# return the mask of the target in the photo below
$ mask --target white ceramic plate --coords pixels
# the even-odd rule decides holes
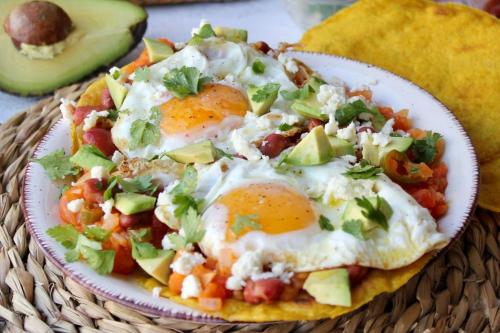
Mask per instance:
[[[362,63],[338,57],[316,53],[290,52],[289,55],[302,61],[321,74],[327,80],[334,76],[340,78],[352,88],[368,85],[373,92],[375,103],[389,106],[396,110],[408,108],[415,126],[441,133],[446,141],[444,160],[449,167],[448,179],[449,183],[446,195],[449,205],[449,210],[446,216],[439,221],[440,230],[452,239],[456,239],[464,229],[471,216],[476,201],[478,186],[478,165],[475,153],[470,140],[461,125],[448,109],[423,89],[387,71]],[[29,163],[26,171],[24,191],[24,205],[26,221],[32,235],[41,247],[49,260],[80,284],[97,294],[140,311],[154,315],[204,322],[222,322],[217,318],[211,317],[188,308],[174,303],[164,298],[153,298],[151,293],[128,280],[115,276],[100,276],[84,263],[66,263],[64,259],[65,249],[45,233],[47,229],[59,224],[58,207],[59,188],[46,176],[42,167],[35,163]],[[70,135],[69,124],[60,120],[42,140],[36,150],[35,157],[41,157],[58,148],[63,148],[68,152],[70,148]]]

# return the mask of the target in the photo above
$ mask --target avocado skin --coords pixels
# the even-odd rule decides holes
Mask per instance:
[[[133,25],[129,29],[133,38],[133,42],[125,52],[113,60],[90,69],[88,73],[84,73],[72,80],[68,80],[67,82],[62,82],[57,87],[49,88],[40,88],[35,91],[25,92],[21,92],[8,86],[7,86],[0,81],[0,91],[2,91],[14,95],[23,97],[36,96],[45,96],[62,87],[89,79],[102,72],[108,70],[116,63],[127,56],[127,55],[140,44],[146,31],[148,24],[147,20],[148,16],[147,12],[143,9],[144,15],[144,19],[141,21]],[[19,53],[19,57],[26,57],[20,53]],[[8,43],[12,42],[9,38]],[[19,1],[20,4],[23,1]],[[2,53],[0,53],[1,58]],[[0,47],[1,49],[1,42]]]

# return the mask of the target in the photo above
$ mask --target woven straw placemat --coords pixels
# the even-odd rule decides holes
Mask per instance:
[[[479,209],[462,239],[452,246],[446,254],[440,256],[423,271],[393,295],[381,295],[365,307],[349,315],[332,320],[245,325],[208,325],[177,321],[166,318],[149,317],[92,294],[64,275],[44,257],[41,251],[28,234],[23,218],[20,205],[22,192],[21,188],[25,166],[36,144],[60,116],[58,106],[61,97],[76,99],[90,83],[86,82],[64,88],[25,111],[18,114],[0,126],[0,322],[0,331],[7,332],[109,332],[125,333],[194,332],[333,332],[451,332],[457,331],[474,332],[500,332],[500,235],[499,231],[500,215]]]

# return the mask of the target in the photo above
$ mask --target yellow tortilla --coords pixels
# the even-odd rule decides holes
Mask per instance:
[[[479,205],[484,208],[491,210],[495,212],[500,212],[500,158],[487,163],[481,165],[481,186],[479,198]]]
[[[414,82],[427,90],[450,108],[461,122],[471,137],[481,163],[485,163],[500,157],[500,137],[498,128],[500,121],[500,20],[484,12],[457,4],[438,4],[425,0],[361,0],[354,5],[338,13],[305,33],[300,43],[302,48],[306,50],[336,54],[370,63],[387,69]],[[480,206],[500,211],[500,202],[492,200],[491,195],[500,193],[499,173],[483,171]]]

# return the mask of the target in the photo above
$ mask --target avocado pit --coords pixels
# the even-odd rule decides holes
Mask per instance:
[[[4,22],[4,30],[10,37],[13,43],[20,52],[30,58],[39,59],[51,59],[63,51],[67,37],[70,35],[73,26],[70,18],[66,12],[59,6],[50,2],[44,1],[31,1],[20,5],[14,8],[7,17]]]

